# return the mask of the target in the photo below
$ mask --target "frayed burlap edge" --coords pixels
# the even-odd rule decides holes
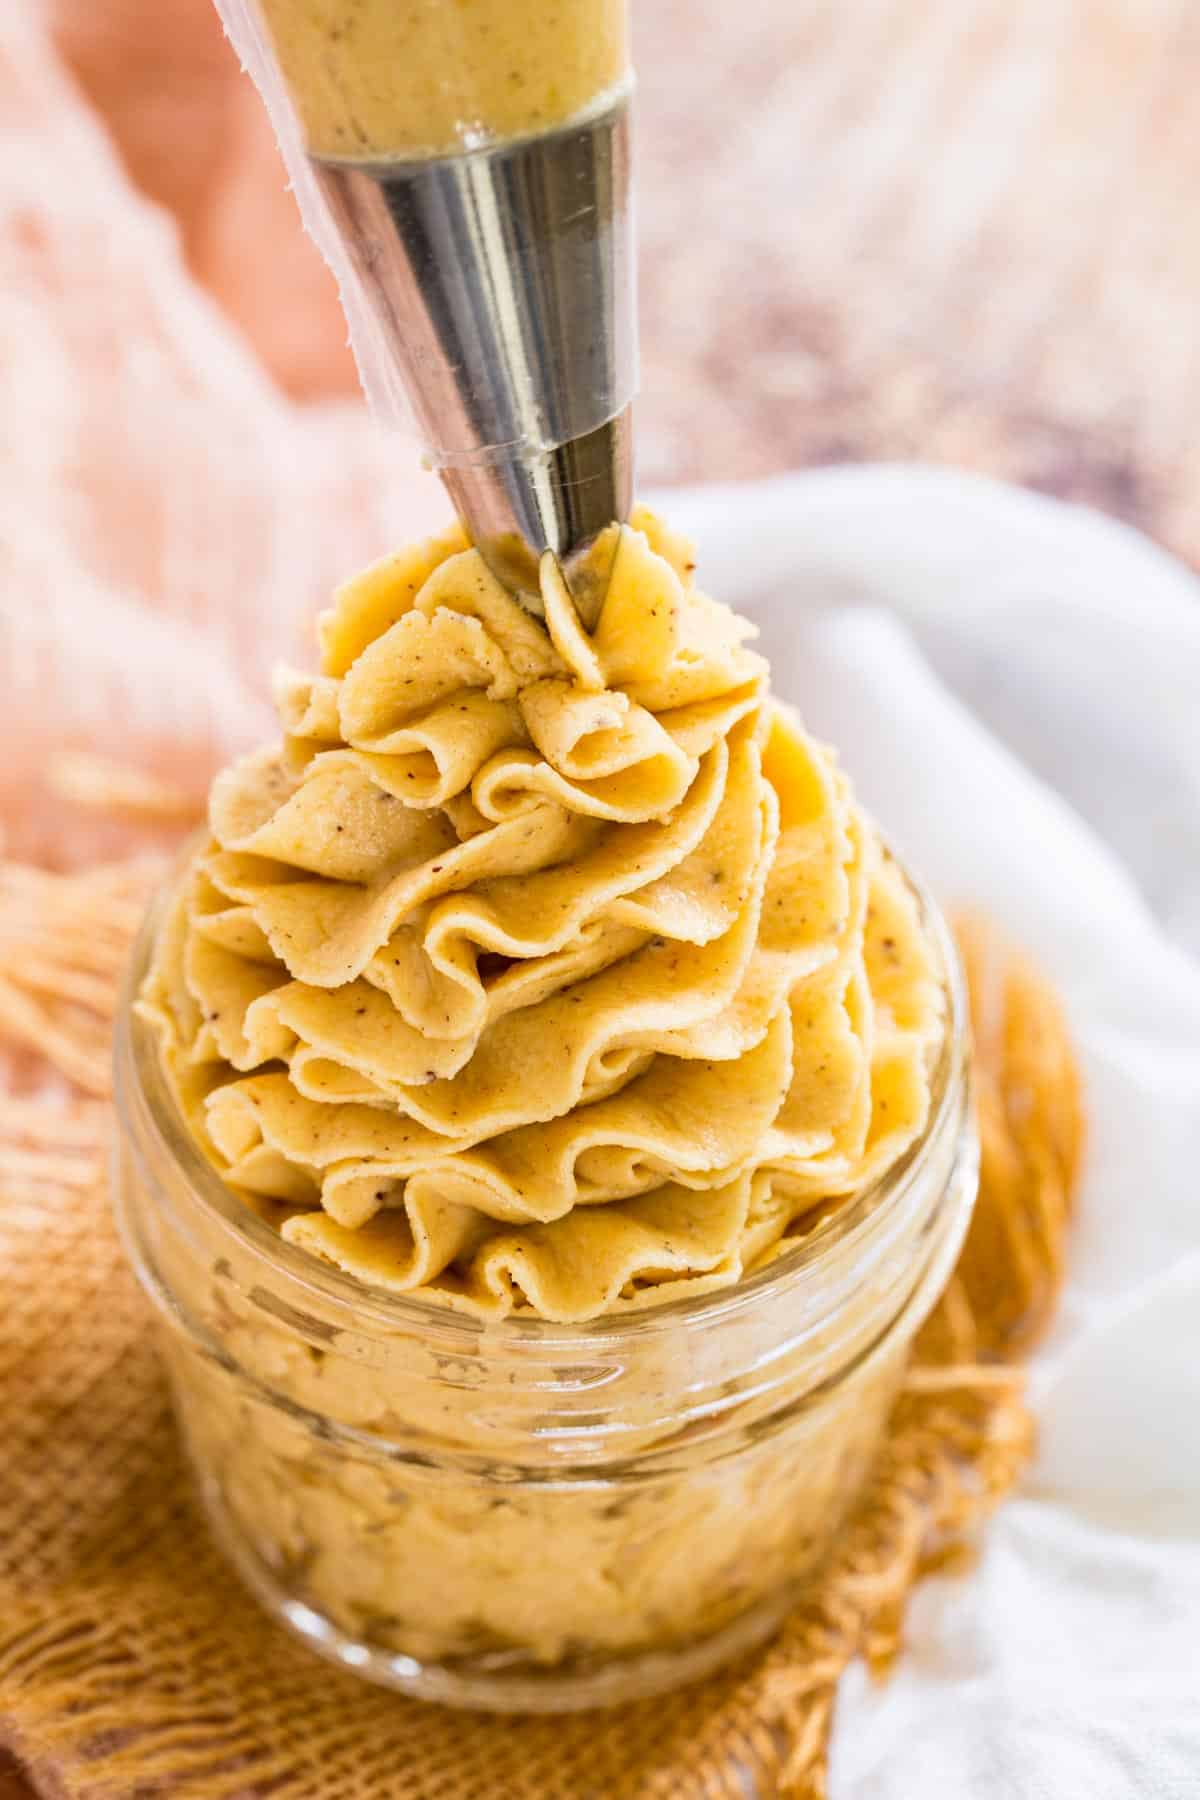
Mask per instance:
[[[828,1731],[842,1672],[857,1657],[881,1674],[900,1649],[906,1600],[922,1572],[967,1561],[983,1521],[1015,1483],[1033,1444],[1019,1360],[1047,1322],[1059,1288],[1082,1134],[1078,1079],[1061,1012],[1049,987],[979,919],[958,921],[975,1022],[983,1165],[980,1204],[956,1273],[921,1337],[869,1492],[812,1595],[764,1653],[686,1693],[608,1714],[553,1720],[475,1719],[400,1700],[326,1668],[266,1621],[227,1573],[195,1513],[178,1456],[144,1305],[121,1261],[107,1210],[104,1169],[110,1128],[107,1043],[121,962],[162,863],[150,857],[70,876],[0,864],[0,1042],[11,1050],[7,1096],[0,1104],[0,1268],[10,1293],[0,1333],[0,1437],[9,1471],[0,1493],[0,1738],[18,1747],[40,1792],[73,1800],[165,1794],[220,1800],[731,1800],[753,1794],[815,1800],[825,1794]]]

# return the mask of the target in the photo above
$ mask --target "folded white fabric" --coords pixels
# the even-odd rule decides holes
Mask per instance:
[[[836,742],[864,800],[945,901],[983,906],[1038,958],[1064,994],[1085,1071],[1091,1136],[1069,1286],[1059,1324],[1033,1369],[1042,1448],[1020,1496],[995,1519],[974,1575],[925,1583],[912,1605],[908,1653],[888,1686],[874,1691],[860,1672],[845,1686],[835,1732],[831,1800],[1179,1800],[1200,1794],[1200,774],[1200,582],[1136,534],[1099,516],[967,476],[888,466],[823,473],[671,497],[669,515],[700,538],[705,584],[758,618],[780,690],[799,703],[811,728]]]

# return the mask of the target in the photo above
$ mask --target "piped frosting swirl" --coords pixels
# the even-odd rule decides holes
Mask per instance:
[[[733,1282],[783,1249],[818,1204],[853,1193],[885,1171],[922,1132],[943,1018],[942,986],[914,896],[826,752],[772,695],[747,623],[695,587],[690,547],[644,511],[621,531],[608,590],[587,629],[551,560],[543,568],[541,620],[519,605],[456,531],[381,561],[344,587],[320,622],[321,673],[281,673],[276,697],[284,738],[219,775],[210,798],[211,841],[194,857],[164,923],[140,1004],[157,1029],[174,1089],[191,1129],[226,1181],[297,1244],[367,1282],[495,1315],[517,1309],[568,1322]]]

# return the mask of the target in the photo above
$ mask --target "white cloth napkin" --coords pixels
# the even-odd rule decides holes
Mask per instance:
[[[1020,1494],[990,1525],[981,1564],[969,1578],[928,1581],[912,1604],[907,1657],[881,1690],[856,1671],[840,1702],[832,1763],[832,1800],[1175,1800],[1200,1795],[1200,582],[1136,534],[1094,514],[969,477],[912,468],[847,469],[671,497],[670,516],[698,536],[706,588],[745,607],[759,621],[780,690],[799,704],[810,727],[835,742],[864,800],[944,900],[983,906],[1038,958],[1063,991],[1085,1070],[1091,1134],[1070,1285],[1059,1322],[1032,1375],[1042,1448]]]

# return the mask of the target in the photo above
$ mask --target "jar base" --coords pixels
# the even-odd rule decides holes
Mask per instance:
[[[323,1657],[373,1683],[423,1701],[458,1709],[501,1714],[555,1714],[620,1706],[701,1681],[760,1645],[778,1629],[799,1598],[801,1584],[789,1585],[738,1616],[719,1631],[682,1647],[620,1656],[592,1668],[551,1667],[539,1673],[458,1667],[424,1661],[357,1640],[290,1592],[246,1542],[229,1513],[215,1483],[202,1479],[198,1484],[205,1513],[218,1546],[256,1600],[291,1633]]]

